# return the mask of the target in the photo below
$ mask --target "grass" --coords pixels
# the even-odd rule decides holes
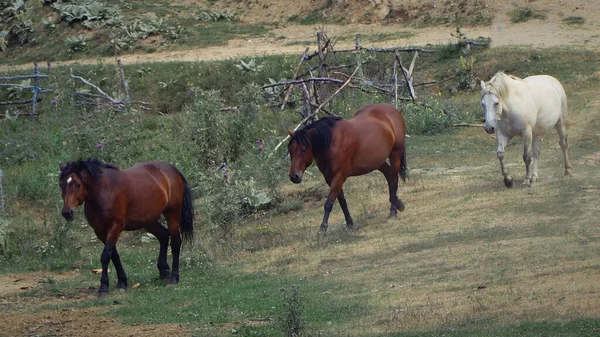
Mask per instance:
[[[565,18],[562,21],[566,24],[572,25],[573,24],[581,24],[585,23],[585,19],[583,17],[577,16],[569,16]]]
[[[522,7],[518,6],[510,12],[508,13],[511,18],[511,23],[520,23],[528,21],[531,19],[545,19],[546,15],[541,12],[529,7]]]
[[[597,127],[598,53],[563,49],[535,50],[506,48],[476,53],[475,71],[478,78],[487,79],[500,69],[519,76],[540,73],[551,73],[564,83],[569,99],[572,122],[570,138],[574,177],[562,178],[562,157],[554,131],[543,139],[539,182],[532,188],[521,187],[517,178],[524,174],[520,141],[515,139],[506,150],[507,167],[516,180],[514,189],[504,188],[495,153],[495,140],[478,128],[453,128],[431,135],[411,134],[407,141],[410,180],[398,191],[407,208],[397,219],[386,220],[389,207],[386,182],[379,172],[349,179],[343,188],[358,231],[346,231],[342,211],[335,205],[327,235],[317,235],[327,186],[313,165],[300,186],[286,182],[287,161],[274,162],[283,201],[278,207],[237,218],[226,238],[215,234],[215,225],[205,222],[200,212],[196,247],[183,250],[180,286],[163,288],[157,279],[155,242],[142,244],[136,234],[125,234],[118,243],[129,279],[142,285],[122,295],[113,289],[108,300],[87,299],[43,305],[10,306],[13,312],[48,312],[81,306],[102,308],[102,315],[118,319],[122,324],[177,323],[196,336],[229,335],[233,329],[245,336],[282,336],[277,320],[284,310],[282,293],[295,284],[300,285],[307,335],[350,336],[597,336],[600,312],[597,284],[600,268],[597,257],[599,245],[598,212]],[[60,227],[60,198],[56,185],[56,160],[90,154],[100,140],[106,144],[102,157],[123,166],[152,156],[177,163],[196,185],[201,183],[194,154],[185,125],[192,124],[180,107],[191,104],[186,95],[189,86],[219,89],[227,104],[238,104],[248,82],[263,83],[293,71],[297,57],[258,58],[259,72],[238,72],[235,60],[212,63],[172,63],[125,66],[137,97],[165,103],[169,114],[89,112],[69,108],[67,103],[56,108],[42,101],[43,116],[35,123],[25,119],[1,121],[3,155],[0,159],[11,218],[13,257],[0,259],[2,273],[26,270],[78,268],[81,272],[76,278],[37,286],[30,294],[5,300],[17,304],[40,298],[76,298],[100,281],[88,271],[99,266],[100,244],[77,210],[78,219],[65,230]],[[436,95],[419,95],[439,102],[463,119],[478,120],[477,91],[453,94],[443,85]],[[251,137],[282,136],[276,129],[293,124],[294,112],[259,111]],[[112,65],[76,66],[73,71],[112,91],[119,90]],[[456,65],[456,58],[422,57],[419,64],[431,78],[446,78]],[[47,83],[54,85],[63,102],[72,90],[72,83],[58,81],[69,73],[67,69],[55,69]],[[336,104],[344,116],[374,97],[342,95]],[[363,69],[368,74],[380,74],[383,62],[379,60]],[[34,248],[61,245],[75,250],[60,256],[60,249],[39,251]]]

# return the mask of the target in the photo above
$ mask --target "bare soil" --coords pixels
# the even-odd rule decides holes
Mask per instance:
[[[191,333],[184,328],[174,324],[150,325],[124,325],[114,318],[101,315],[107,310],[96,307],[88,308],[74,307],[63,310],[46,310],[42,307],[51,304],[75,303],[96,294],[83,290],[78,296],[33,298],[18,296],[23,292],[34,288],[49,278],[56,280],[74,277],[76,273],[53,274],[44,272],[25,274],[0,275],[0,336],[185,336]],[[481,0],[472,6],[481,6],[494,16],[492,26],[462,28],[468,37],[492,37],[492,47],[514,46],[582,48],[600,50],[600,0],[521,0],[509,2]],[[123,55],[121,58],[125,64],[148,62],[214,60],[235,57],[247,57],[272,54],[300,54],[304,48],[301,44],[290,45],[290,42],[313,41],[317,26],[303,26],[290,24],[288,19],[295,15],[304,15],[321,6],[324,1],[310,0],[279,0],[268,5],[263,1],[234,1],[228,4],[241,11],[245,5],[246,13],[240,17],[246,23],[280,22],[279,27],[272,30],[271,37],[248,40],[231,40],[227,46],[139,55]],[[456,41],[450,34],[455,28],[451,26],[439,26],[424,28],[409,28],[402,22],[420,14],[424,7],[417,5],[423,1],[411,0],[373,1],[339,1],[338,6],[348,3],[344,9],[350,23],[345,25],[328,25],[324,27],[330,37],[356,33],[369,34],[409,31],[413,33],[412,37],[382,42],[378,46],[441,44]],[[534,19],[524,23],[512,24],[507,13],[518,5],[531,7],[545,13],[546,19]],[[458,13],[456,8],[466,1],[427,1],[429,12],[438,15]],[[585,23],[578,25],[567,25],[562,20],[571,15],[585,18]],[[95,63],[97,59],[57,62],[54,64]],[[350,40],[336,45],[352,47],[354,41]],[[204,4],[204,1],[179,0],[183,2]],[[365,19],[365,11],[371,11],[372,15]],[[389,20],[390,13],[396,15],[396,20]],[[597,161],[597,157],[585,159],[585,161]],[[471,13],[469,8],[464,8],[465,13]],[[593,306],[593,311],[598,312],[597,306]],[[328,12],[323,15],[335,15]]]

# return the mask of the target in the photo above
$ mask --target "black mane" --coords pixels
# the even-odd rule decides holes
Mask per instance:
[[[316,121],[295,132],[288,145],[289,146],[292,142],[296,141],[303,145],[311,148],[314,154],[324,151],[331,145],[332,137],[332,128],[334,124],[343,118],[336,116],[327,116]],[[307,132],[314,129],[310,138]]]
[[[85,160],[79,160],[74,162],[70,162],[66,164],[61,173],[59,177],[59,181],[60,181],[69,175],[73,173],[78,175],[82,172],[86,172],[89,178],[92,181],[96,180],[102,173],[103,169],[113,169],[118,170],[118,167],[113,165],[104,163],[98,159],[91,159]]]

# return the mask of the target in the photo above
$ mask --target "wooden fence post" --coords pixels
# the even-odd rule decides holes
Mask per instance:
[[[34,81],[32,109],[31,119],[34,119],[37,112],[37,99],[39,91],[39,78],[38,76],[40,75],[38,66],[37,62],[34,62],[34,74],[35,76]]]
[[[359,67],[358,76],[360,79],[364,79],[364,75],[361,64],[361,56],[360,52],[361,48],[361,34],[356,34],[355,45],[355,51],[357,67]]]
[[[0,170],[0,215],[2,215],[4,211],[5,204],[4,203],[4,199],[2,183],[3,174],[1,168]]]
[[[398,107],[398,81],[397,74],[398,62],[395,56],[394,58],[393,67],[392,82],[394,90],[393,103],[397,110]],[[396,53],[394,54],[397,54],[397,50]]]
[[[117,60],[118,64],[119,72],[120,75],[121,85],[125,93],[125,101],[122,103],[128,104],[132,101],[131,100],[130,94],[128,88],[128,84],[125,78],[124,70],[123,65],[120,59]]]

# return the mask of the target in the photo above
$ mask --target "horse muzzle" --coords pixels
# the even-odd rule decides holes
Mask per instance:
[[[484,127],[485,132],[489,134],[494,134],[495,130],[495,128],[493,127],[486,127],[488,126]]]
[[[63,210],[62,213],[63,217],[68,221],[73,221],[74,219],[74,214],[73,210]]]
[[[291,181],[292,182],[295,184],[297,184],[301,183],[302,179],[302,175],[301,174],[293,173],[292,175],[291,173],[289,177]]]

